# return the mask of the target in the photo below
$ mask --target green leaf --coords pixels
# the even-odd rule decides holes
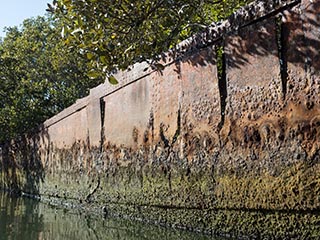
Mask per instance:
[[[87,75],[89,78],[94,79],[99,77],[101,73],[100,72],[95,70],[92,70],[88,72]]]
[[[89,52],[85,55],[87,55],[87,59],[89,60],[93,59],[94,55],[94,54]]]
[[[109,64],[108,63],[106,56],[100,56],[100,61],[105,65]]]
[[[117,79],[112,75],[111,74],[108,78],[109,83],[111,83],[113,85],[117,85],[118,83]]]

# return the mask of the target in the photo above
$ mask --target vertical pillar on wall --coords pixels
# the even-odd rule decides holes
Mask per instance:
[[[307,96],[306,107],[309,111],[315,104],[315,103],[320,104],[319,96],[320,92],[319,88],[320,82],[320,56],[319,52],[320,46],[320,40],[319,25],[320,19],[319,15],[320,9],[320,1],[318,0],[313,1],[303,0],[301,3],[292,9],[284,12],[283,25],[285,36],[284,42],[286,49],[286,55],[288,66],[288,95],[290,101],[299,102],[305,102]]]
[[[181,60],[181,82],[183,94],[183,103],[181,109],[182,134],[184,143],[185,153],[189,152],[189,157],[192,158],[192,152],[196,148],[190,139],[199,139],[199,142],[202,142],[207,150],[212,148],[219,144],[219,139],[217,131],[221,122],[221,97],[219,89],[219,85],[217,61],[217,49],[213,46],[209,46],[209,47],[193,52],[191,56],[187,56]]]
[[[283,17],[282,21],[283,47],[285,57],[287,62],[288,78],[288,94],[290,99],[295,92],[297,94],[296,90],[301,88],[305,85],[306,77],[306,63],[305,65],[306,58],[306,54],[303,48],[305,39],[302,20],[301,17],[300,4],[292,9],[285,11]]]
[[[302,0],[301,7],[302,12],[302,16],[304,36],[304,41],[306,52],[306,63],[308,72],[312,73],[313,75],[317,75],[319,80],[320,64],[320,56],[319,52],[320,46],[320,30],[319,32],[320,24],[320,0],[312,0],[314,1],[306,0]]]
[[[179,98],[181,91],[181,79],[179,79],[180,73],[180,64],[178,63],[167,66],[160,74],[156,73],[152,75],[152,95],[151,93],[152,108],[154,112],[154,120],[155,132],[154,136],[156,142],[161,141],[167,146],[169,143],[169,139],[173,138],[176,132],[177,128],[176,123],[178,118],[179,104]]]
[[[100,98],[97,98],[91,97],[89,103],[87,107],[88,127],[88,131],[89,137],[90,147],[96,148],[100,148],[102,143],[101,142],[102,123],[101,112],[101,103]]]
[[[242,28],[238,33],[230,35],[226,37],[225,49],[228,98],[226,109],[225,124],[227,134],[232,128],[232,137],[234,144],[244,144],[249,141],[246,134],[244,129],[249,129],[254,132],[261,126],[263,117],[272,118],[279,114],[280,109],[282,105],[282,84],[280,74],[280,70],[279,57],[277,43],[275,19],[272,17],[262,21]],[[256,140],[257,145],[261,143],[261,137],[257,133]]]

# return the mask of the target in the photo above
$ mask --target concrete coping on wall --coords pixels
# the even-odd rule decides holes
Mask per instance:
[[[85,108],[88,104],[89,100],[89,96],[82,98],[77,100],[76,103],[65,109],[56,115],[49,119],[44,122],[44,127],[47,128],[75,113]]]
[[[200,50],[213,45],[222,40],[226,36],[235,33],[242,28],[252,24],[262,19],[276,14],[288,8],[301,3],[301,0],[258,0],[241,8],[230,16],[227,20],[217,23],[213,23],[203,31],[181,42],[173,49],[159,56],[159,63],[165,67]],[[124,71],[119,71],[113,76],[120,82],[116,85],[110,84],[107,79],[105,82],[90,90],[89,96],[78,100],[72,105],[48,120],[44,122],[44,127],[48,127],[82,109],[86,107],[91,102],[95,102],[105,96],[109,95],[118,90],[145,77],[158,70],[151,67],[148,62],[141,62],[133,65]]]
[[[252,24],[258,21],[271,15],[274,15],[283,10],[289,7],[299,4],[302,0],[259,0],[251,3],[241,8],[230,16],[228,19],[218,23],[214,22],[203,31],[183,41],[177,45],[177,51],[181,54],[185,54],[196,50],[201,49],[214,44],[222,39],[227,35],[235,33],[242,28]]]

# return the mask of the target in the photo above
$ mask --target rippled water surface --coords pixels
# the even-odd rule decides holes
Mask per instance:
[[[7,194],[0,192],[0,240],[10,239],[15,240],[31,240],[35,239],[40,240],[84,240],[93,239],[98,240],[102,239],[107,240],[142,240],[146,239],[151,240],[206,240],[213,238],[193,233],[182,231],[177,231],[161,227],[123,220],[113,219],[109,218],[105,219],[95,216],[90,216],[53,207],[30,199],[9,197]]]

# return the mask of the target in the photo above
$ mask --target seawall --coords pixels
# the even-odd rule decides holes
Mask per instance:
[[[160,224],[201,231],[214,234],[262,239],[301,239],[320,238],[320,53],[320,1],[300,0],[275,1],[267,0],[255,2],[241,9],[225,21],[210,27],[204,32],[182,42],[177,49],[163,54],[160,61],[163,68],[153,69],[146,63],[135,64],[132,68],[116,74],[119,84],[111,85],[107,82],[91,90],[89,95],[45,122],[39,132],[31,136],[25,136],[1,147],[0,164],[0,188],[13,189],[54,202],[67,203],[97,210],[104,214],[140,219]]]

